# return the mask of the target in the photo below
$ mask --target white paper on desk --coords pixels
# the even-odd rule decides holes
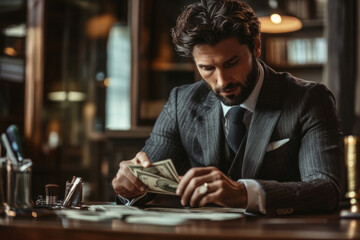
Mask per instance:
[[[89,211],[105,212],[118,213],[123,215],[126,214],[134,214],[143,212],[144,211],[134,206],[120,205],[89,205],[88,208]]]
[[[151,207],[149,208],[145,208],[145,210],[150,211],[163,212],[182,213],[245,213],[245,209],[243,208],[237,208],[217,207],[210,207],[190,208],[165,208],[155,207]]]
[[[186,219],[180,218],[178,218],[174,216],[166,216],[162,215],[160,216],[158,215],[148,214],[146,215],[136,215],[127,217],[125,220],[128,223],[144,224],[159,225],[170,226],[174,226],[187,223],[191,223]]]
[[[177,213],[171,212],[165,212],[147,211],[143,216],[142,214],[126,217],[125,221],[129,223],[146,224],[159,225],[174,226],[182,224],[186,224],[191,223],[191,220],[208,220],[217,221],[230,220],[240,218],[244,215],[240,213],[222,213],[218,212],[208,213],[200,213],[182,212],[184,213],[178,212]]]
[[[68,219],[78,220],[93,221],[102,221],[114,218],[101,212],[88,211],[84,210],[72,210],[68,209],[66,210],[60,210],[56,211],[57,215],[64,217]]]
[[[125,219],[126,222],[131,223],[165,225],[171,226],[188,223],[192,220],[206,220],[219,221],[236,219],[244,216],[244,209],[230,208],[192,208],[188,209],[174,208],[149,208],[145,210],[142,210],[136,207],[120,205],[93,205],[89,206],[89,210],[69,210],[71,209],[57,211],[57,214],[65,217],[69,219],[91,221],[102,221],[112,219]]]
[[[92,221],[101,221],[111,219],[120,219],[125,216],[131,215],[144,214],[143,211],[138,208],[130,206],[118,205],[90,205],[88,210],[77,210],[71,209],[59,210],[55,212],[59,215],[65,217],[69,219],[79,220]]]
[[[144,210],[138,208],[133,206],[127,206],[121,205],[111,206],[105,205],[100,208],[105,210],[106,214],[115,218],[121,218],[121,216],[127,216],[127,220],[136,214],[137,218],[132,218],[131,222],[136,220],[135,219],[145,222],[149,219],[154,218],[166,218],[169,222],[169,224],[175,223],[181,219],[184,221],[191,220],[209,220],[218,221],[235,219],[243,217],[245,210],[238,208],[211,207],[195,208],[148,208]],[[152,223],[162,224],[162,221],[154,220]],[[98,206],[94,205],[95,209],[100,207]]]
[[[208,208],[192,208],[188,209],[174,208],[149,208],[145,210],[152,214],[160,214],[161,216],[165,216],[170,219],[171,217],[180,219],[189,220],[209,220],[218,221],[235,219],[240,218],[244,216],[244,209],[232,208],[214,208],[210,207]]]
[[[219,221],[230,220],[239,218],[243,217],[243,215],[238,213],[167,213],[163,212],[159,215],[162,217],[165,217],[169,219],[173,218],[177,219],[190,220],[204,220]]]

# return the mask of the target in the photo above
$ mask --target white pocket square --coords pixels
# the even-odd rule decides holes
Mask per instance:
[[[283,139],[278,141],[270,142],[267,147],[266,152],[272,151],[278,148],[288,142],[289,142],[290,138],[285,138],[287,139]]]

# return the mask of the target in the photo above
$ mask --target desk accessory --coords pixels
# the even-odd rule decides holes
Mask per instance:
[[[73,176],[73,178],[71,182],[67,181],[66,184],[65,197],[63,202],[63,206],[65,207],[69,207],[71,206],[76,207],[80,206],[82,198],[82,188],[83,182],[81,177],[79,177]]]
[[[341,217],[350,218],[360,218],[360,141],[360,137],[358,136],[349,135],[349,136],[344,137],[345,156],[345,160],[347,171],[347,177],[348,187],[347,192],[345,196],[350,201],[350,205],[349,209],[345,209],[340,212]]]

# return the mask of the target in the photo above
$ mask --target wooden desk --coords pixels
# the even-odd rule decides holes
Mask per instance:
[[[38,239],[51,240],[63,239],[70,240],[114,239],[118,240],[135,239],[141,240],[148,239],[158,240],[167,239],[267,239],[360,239],[360,220],[345,219],[341,219],[335,214],[331,215],[297,216],[278,218],[254,217],[246,216],[240,219],[228,221],[193,221],[193,223],[176,226],[162,226],[139,224],[130,224],[118,219],[99,222],[82,221],[57,218],[41,219],[22,219],[3,217],[0,218],[0,235],[2,240]]]

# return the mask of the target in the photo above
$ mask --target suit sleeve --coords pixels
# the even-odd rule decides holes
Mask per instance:
[[[306,92],[303,98],[300,107],[299,118],[300,132],[299,130],[300,141],[300,145],[298,157],[298,162],[301,180],[297,182],[281,182],[265,180],[258,180],[265,192],[266,196],[266,202],[265,206],[267,215],[282,215],[295,213],[316,212],[327,212],[336,210],[339,204],[344,195],[345,177],[345,172],[342,134],[340,130],[340,121],[338,117],[333,96],[329,90],[323,85],[316,85]]]
[[[187,162],[186,160],[187,158],[184,150],[181,144],[178,127],[177,120],[177,115],[176,111],[177,103],[177,88],[174,88],[171,92],[168,100],[157,119],[149,139],[147,139],[145,145],[142,150],[147,154],[152,163],[154,162],[170,158],[173,162],[177,170],[184,168]],[[152,193],[147,193],[146,195],[137,199],[125,199],[118,195],[116,196],[116,200],[117,204],[129,205],[142,206],[148,202],[155,198],[156,194]]]
[[[162,111],[157,119],[149,139],[147,140],[145,145],[142,150],[142,151],[146,152],[151,161],[154,162],[170,158],[173,162],[180,175],[182,170],[187,168],[188,164],[187,156],[182,144],[179,131],[177,104],[178,106],[178,88],[174,88],[171,92],[169,98]]]

